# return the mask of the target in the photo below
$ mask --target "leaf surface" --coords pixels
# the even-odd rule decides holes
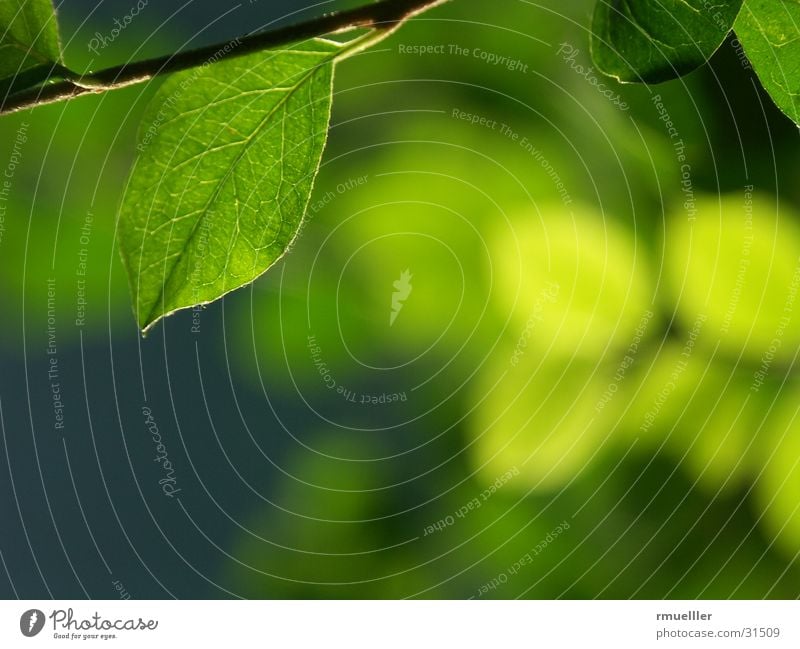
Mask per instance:
[[[592,56],[595,64],[600,71],[623,82],[658,83],[682,76],[705,63],[722,43],[731,29],[742,4],[742,0],[598,0],[594,12],[592,32]]]
[[[210,302],[252,281],[275,263],[285,252],[296,235],[303,219],[325,144],[330,113],[334,61],[343,48],[337,43],[316,39],[287,48],[248,55],[171,76],[147,108],[140,131],[139,153],[122,201],[119,228],[121,250],[134,299],[134,308],[140,328],[145,331],[165,315],[180,309]]]
[[[0,88],[7,87],[11,79],[23,72],[39,66],[49,66],[60,61],[61,57],[58,30],[55,13],[51,0],[0,0],[0,81]]]
[[[800,125],[800,2],[796,0],[746,0],[735,24],[735,31],[762,84],[779,108],[793,120]]]

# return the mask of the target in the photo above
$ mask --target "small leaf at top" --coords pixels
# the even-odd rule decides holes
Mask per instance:
[[[131,287],[138,324],[143,331],[176,310],[210,302],[253,281],[281,257],[295,237],[305,213],[326,140],[332,94],[333,66],[343,46],[316,38],[287,48],[252,54],[173,75],[161,87],[147,109],[140,130],[139,155],[130,176],[122,202],[119,227],[120,247]]]
[[[9,85],[9,79],[35,67],[51,65],[61,60],[61,54],[56,16],[51,0],[0,0],[0,81],[0,87]]]
[[[735,24],[735,31],[762,84],[779,108],[800,125],[800,2],[796,0],[745,0],[742,10]]]
[[[682,76],[705,63],[722,43],[731,29],[742,4],[742,0],[598,0],[594,12],[591,44],[593,61],[600,71],[623,82],[658,83]]]

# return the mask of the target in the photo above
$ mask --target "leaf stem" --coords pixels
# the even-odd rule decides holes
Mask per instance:
[[[271,30],[253,33],[227,42],[156,58],[133,62],[82,75],[60,67],[54,70],[54,75],[40,85],[17,92],[6,97],[0,105],[0,115],[27,109],[40,105],[71,99],[87,93],[100,93],[143,82],[159,76],[214,63],[224,58],[236,57],[285,45],[310,38],[361,28],[377,30],[382,38],[408,19],[448,0],[380,0],[371,4],[356,8],[327,14],[302,22]]]

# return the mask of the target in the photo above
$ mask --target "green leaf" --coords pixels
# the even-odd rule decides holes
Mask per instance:
[[[325,143],[330,113],[334,61],[345,49],[337,43],[316,39],[287,48],[230,59],[170,77],[147,108],[140,132],[139,154],[123,198],[120,217],[120,247],[134,298],[136,318],[144,332],[161,318],[183,308],[208,303],[255,280],[286,252],[303,220]]]
[[[742,4],[742,0],[598,0],[594,13],[591,44],[593,60],[600,71],[623,82],[659,83],[687,74],[707,61],[724,40],[731,29]]]
[[[0,79],[11,79],[24,72],[40,66],[50,67],[61,60],[61,53],[55,12],[50,0],[0,0]],[[9,81],[0,81],[0,87],[7,86]]]
[[[779,108],[800,125],[800,32],[800,2],[796,0],[746,0],[735,24],[735,31],[762,84]]]

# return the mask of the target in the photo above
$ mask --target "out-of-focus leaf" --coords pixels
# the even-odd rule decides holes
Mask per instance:
[[[498,287],[496,306],[503,316],[513,314],[511,333],[532,347],[565,356],[577,355],[598,359],[607,351],[624,347],[633,339],[638,325],[650,310],[652,301],[652,281],[644,250],[637,251],[633,237],[617,223],[584,206],[576,206],[572,209],[552,203],[542,207],[539,214],[532,212],[523,220],[516,221],[513,229],[503,229],[492,243]]]
[[[800,43],[800,3],[795,0],[746,0],[735,24],[736,33],[762,84],[779,108],[800,125],[800,51],[797,47]]]
[[[592,53],[595,64],[604,73],[621,81],[655,83],[661,82],[687,74],[707,61],[729,33],[742,5],[742,0],[620,0],[598,0],[593,17]]]
[[[162,87],[144,115],[139,152],[123,199],[120,218],[120,244],[134,298],[136,318],[143,331],[178,309],[208,303],[254,280],[281,257],[296,235],[307,206],[326,140],[332,92],[333,63],[342,46],[328,41],[312,40],[284,49],[221,61],[211,66],[174,75]]]
[[[530,350],[521,355],[509,344],[504,350],[497,353],[482,369],[474,396],[475,409],[470,429],[473,464],[481,479],[490,484],[509,471],[520,474],[508,482],[508,490],[517,492],[562,487],[585,470],[609,440],[617,406],[623,405],[620,400],[600,408],[600,398],[613,380],[608,367],[597,367],[585,362],[575,362],[569,365],[542,358]]]
[[[0,157],[14,164],[6,199],[0,202],[0,300],[5,305],[4,326],[8,331],[21,330],[22,323],[29,323],[31,335],[47,332],[34,324],[47,320],[47,291],[49,279],[58,279],[57,302],[59,317],[59,338],[65,343],[77,340],[79,333],[97,335],[128,320],[126,280],[116,256],[114,213],[119,201],[119,186],[116,181],[130,166],[132,156],[129,143],[135,138],[135,119],[120,120],[135,101],[139,89],[129,88],[102,95],[91,95],[79,101],[6,116],[0,122]],[[16,337],[5,336],[0,344],[15,345]],[[75,326],[75,320],[84,320],[85,326]]]
[[[800,234],[796,226],[797,218],[790,207],[763,196],[742,193],[721,197],[698,197],[695,202],[695,221],[690,221],[684,211],[674,215],[667,227],[664,284],[671,300],[677,305],[679,322],[689,329],[700,314],[707,316],[705,326],[709,335],[701,337],[699,344],[712,348],[719,342],[720,349],[737,358],[741,354],[750,361],[770,365],[779,360],[792,358],[800,343],[800,331],[792,314],[796,310],[800,276]]]
[[[763,466],[758,475],[755,492],[755,501],[758,505],[762,516],[761,520],[780,549],[790,558],[794,558],[800,550],[800,502],[797,497],[800,492],[800,420],[798,416],[798,390],[796,386],[788,389],[784,403],[770,420],[769,425],[758,440]]]
[[[694,343],[704,335],[701,330],[698,337],[685,333],[681,341],[669,343],[659,349],[657,357],[642,358],[636,372],[632,372],[624,387],[629,405],[625,415],[626,438],[640,441],[640,449],[666,449],[692,479],[715,494],[722,488],[732,490],[741,486],[750,476],[754,465],[755,445],[753,439],[767,410],[762,396],[751,391],[752,372],[741,367],[736,368],[718,360],[712,361],[695,349]]]

